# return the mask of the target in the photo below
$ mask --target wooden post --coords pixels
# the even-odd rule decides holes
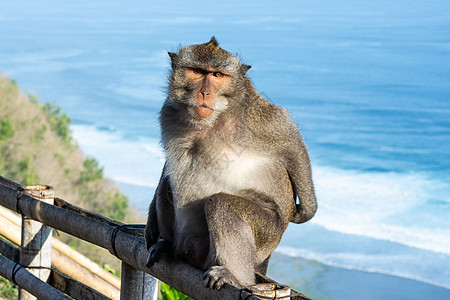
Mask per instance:
[[[120,299],[141,300],[156,300],[158,292],[158,283],[157,279],[150,275],[139,270],[123,261],[122,260],[121,283],[121,290]],[[144,237],[144,228],[135,227],[131,226],[128,227],[125,225],[122,230],[123,231],[129,234],[142,238]]]
[[[51,227],[45,225],[26,216],[22,215],[22,232],[20,256],[20,265],[27,267],[30,273],[31,273],[43,281],[46,282],[51,272],[51,242],[52,237],[51,232]],[[33,185],[24,187],[18,191],[17,200],[19,202],[24,193],[45,202],[53,205],[54,191],[53,187],[44,185]],[[37,299],[32,294],[23,289],[19,289],[19,299],[26,300]]]

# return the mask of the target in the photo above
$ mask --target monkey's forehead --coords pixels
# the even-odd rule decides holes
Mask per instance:
[[[232,71],[238,69],[241,63],[238,57],[233,55],[227,51],[219,47],[215,47],[210,44],[201,44],[199,45],[195,45],[189,46],[179,49],[178,54],[180,57],[180,61],[186,66],[197,66],[201,65],[206,66],[213,68],[221,68],[226,69]]]

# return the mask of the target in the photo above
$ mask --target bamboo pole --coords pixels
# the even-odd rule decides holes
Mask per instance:
[[[92,261],[88,258],[82,254],[73,249],[69,246],[59,240],[55,238],[52,241],[52,247],[68,257],[82,266],[94,274],[95,274],[116,288],[120,290],[121,284],[120,279],[115,276],[102,268],[96,263]],[[0,206],[0,216],[2,216],[11,222],[20,227],[21,227],[21,217],[10,210]],[[59,267],[55,265],[55,267]]]
[[[71,248],[67,245],[59,240],[55,238],[53,244],[54,248],[83,267],[87,269],[87,270],[101,278],[114,287],[119,290],[121,286],[120,279],[104,269],[94,262],[82,254]]]
[[[12,223],[2,217],[0,217],[0,235],[4,236],[5,237],[17,245],[21,245],[21,235],[19,227]]]
[[[121,282],[122,289],[121,290],[121,299],[146,300],[156,300],[158,291],[158,280],[149,274],[145,273],[122,261]],[[143,238],[144,234],[144,228],[129,227],[122,229],[129,234],[135,236]]]
[[[16,246],[6,239],[2,238],[0,238],[0,254],[15,262],[19,262],[20,256],[20,251],[19,247]]]
[[[60,267],[56,268],[63,273],[79,281],[80,282],[89,286],[110,298],[116,300],[120,300],[120,291],[108,283],[104,281],[99,279],[96,275],[81,267],[75,262],[69,258],[65,256],[58,251],[54,249],[52,252],[52,262],[56,265]]]
[[[9,187],[13,189],[18,189],[22,188],[22,185],[2,176],[0,176],[0,184],[4,185],[5,186]]]
[[[110,298],[91,288],[70,277],[56,269],[52,269],[51,281],[48,283],[53,286],[62,292],[66,294],[75,299],[85,299],[106,300],[110,300]]]
[[[59,252],[58,250],[52,248],[52,265],[60,271],[86,285],[106,295],[112,299],[120,299],[120,290],[90,272]],[[4,236],[16,244],[20,245],[21,236],[20,231],[20,227],[0,216],[0,235]]]
[[[33,295],[39,299],[49,300],[60,299],[72,299],[59,291],[43,281],[28,271],[23,267],[17,267],[21,266],[3,256],[0,255],[0,275],[17,284],[21,288],[28,291]]]
[[[50,275],[51,265],[51,240],[52,242],[51,228],[37,221],[33,220],[26,216],[22,216],[22,234],[20,252],[20,264],[24,267],[28,267],[30,272],[45,282],[47,281]],[[39,198],[44,203],[53,204],[54,192],[53,187],[42,185],[34,185],[25,187],[19,192],[23,193],[18,195],[17,200],[18,202],[22,194],[25,193],[33,197]],[[19,300],[35,300],[36,298],[30,293],[23,289],[19,289]]]
[[[59,270],[55,268],[52,268],[50,277],[47,283],[53,287],[75,299],[88,299],[107,300],[111,299],[103,294],[63,273]],[[20,248],[6,240],[7,239],[0,238],[0,254],[4,256],[8,259],[16,263],[20,262],[19,261],[20,255]],[[54,253],[51,255],[54,256]]]

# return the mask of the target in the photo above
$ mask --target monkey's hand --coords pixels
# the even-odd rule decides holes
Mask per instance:
[[[169,256],[171,249],[171,243],[165,240],[161,239],[160,240],[151,246],[149,250],[149,255],[147,261],[146,266],[150,268],[154,265],[154,263],[158,261],[163,257]]]
[[[219,289],[225,284],[227,284],[235,286],[239,288],[243,287],[239,283],[236,279],[226,267],[222,266],[213,266],[205,273],[204,278],[205,286],[212,289]]]

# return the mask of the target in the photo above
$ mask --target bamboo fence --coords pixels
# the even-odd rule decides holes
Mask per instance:
[[[194,299],[280,299],[285,298],[303,300],[309,298],[260,274],[256,274],[258,284],[242,290],[230,285],[225,285],[219,290],[205,288],[202,278],[203,272],[182,261],[173,259],[157,262],[150,269],[146,265],[148,253],[143,238],[130,233],[128,228],[121,226],[118,222],[102,216],[76,207],[61,199],[55,198],[55,205],[47,203],[29,194],[20,192],[21,186],[14,182],[0,176],[0,205],[17,212],[21,213],[24,218],[28,218],[50,227],[67,233],[108,250],[122,260],[123,265],[122,270],[129,273],[122,274],[121,291],[120,299],[152,299],[148,297],[154,291],[155,287],[149,287],[147,274],[150,274]],[[84,269],[88,269],[91,274],[106,282],[106,276],[77,255],[71,255],[67,249],[56,242],[51,242],[54,248],[51,252],[52,260],[56,263],[58,255],[63,253],[84,262]],[[18,275],[22,276],[27,271],[22,268],[16,274],[16,283],[21,287],[33,293],[29,286],[18,280]],[[0,222],[8,222],[10,226],[19,227],[17,219],[11,216],[5,217]],[[109,293],[118,287],[115,283],[108,281],[110,288]],[[7,270],[1,275],[11,280]],[[12,242],[18,241],[17,237],[11,237]],[[76,275],[61,271],[72,277]],[[0,232],[1,236],[8,234]],[[110,294],[105,294],[110,298]]]

